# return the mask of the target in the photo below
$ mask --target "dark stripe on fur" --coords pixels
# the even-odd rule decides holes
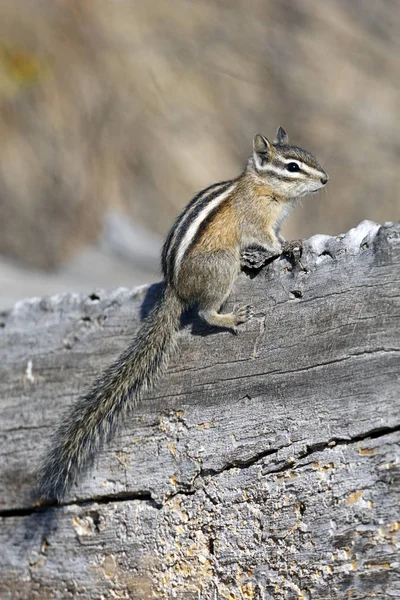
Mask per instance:
[[[213,220],[217,214],[230,200],[230,194],[223,202],[213,209],[201,223],[197,231],[187,249],[188,253],[192,247],[195,246],[198,241],[204,233],[209,225]]]
[[[210,191],[221,184],[216,183],[198,192],[179,215],[175,221],[173,225],[168,234],[163,246],[161,259],[162,263],[162,270],[165,277],[167,275],[168,265],[168,253],[170,249],[170,245],[175,232],[178,228],[184,218],[201,196],[206,192],[212,192]]]
[[[175,258],[182,240],[188,228],[192,222],[207,204],[218,196],[226,191],[232,183],[232,180],[212,185],[198,193],[179,216],[168,235],[162,251],[162,266],[164,275],[168,282],[172,281],[173,277]],[[209,192],[204,197],[200,198],[205,192]],[[175,238],[171,247],[171,242],[175,234]],[[190,211],[190,214],[185,221],[185,217]]]

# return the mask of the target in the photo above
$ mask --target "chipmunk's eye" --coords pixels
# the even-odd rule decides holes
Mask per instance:
[[[287,170],[291,172],[296,172],[300,170],[300,168],[298,164],[294,162],[291,162],[287,164]]]

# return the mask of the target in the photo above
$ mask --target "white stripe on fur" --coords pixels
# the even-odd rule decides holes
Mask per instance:
[[[214,193],[219,188],[226,185],[226,182],[222,182],[214,185],[211,190],[206,190],[202,191],[196,201],[193,205],[185,214],[182,220],[177,228],[174,232],[173,236],[170,242],[166,259],[168,260],[173,247],[177,236],[182,227],[184,227],[186,222],[189,220],[192,213],[195,209],[199,202],[201,202],[206,196],[206,195]]]
[[[223,202],[232,192],[235,188],[235,184],[232,184],[225,192],[213,199],[210,203],[206,205],[189,226],[181,242],[175,259],[174,272],[175,279],[177,277],[183,257],[187,249],[194,238],[202,222],[206,219],[210,212]]]

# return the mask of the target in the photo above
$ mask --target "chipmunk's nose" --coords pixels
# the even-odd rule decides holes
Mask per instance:
[[[327,174],[325,174],[320,180],[323,185],[325,185],[327,182],[329,178]]]

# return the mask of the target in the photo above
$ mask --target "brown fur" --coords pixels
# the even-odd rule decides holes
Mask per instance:
[[[275,230],[275,226],[283,211],[287,210],[288,203],[284,198],[278,197],[267,183],[255,179],[245,171],[236,182],[236,188],[209,221],[183,259],[177,283],[178,294],[186,303],[198,302],[201,316],[210,324],[235,328],[235,314],[216,314],[230,293],[234,282],[240,270],[240,250],[252,244],[262,244],[267,248],[278,251],[280,244]]]
[[[221,249],[232,250],[238,246],[239,242],[240,231],[235,207],[233,198],[229,197],[219,209],[199,238],[198,242],[194,251],[197,252],[210,252]]]
[[[248,237],[257,237],[259,241],[264,240],[265,243],[274,242],[276,238],[275,231],[275,225],[288,206],[288,200],[277,195],[267,183],[260,181],[255,181],[245,172],[237,181],[237,188],[231,195],[220,207],[218,211],[209,222],[193,246],[189,251],[186,260],[190,257],[197,257],[202,253],[208,253],[219,250],[228,250],[234,253],[241,247],[246,246]],[[244,245],[242,239],[246,239]]]

